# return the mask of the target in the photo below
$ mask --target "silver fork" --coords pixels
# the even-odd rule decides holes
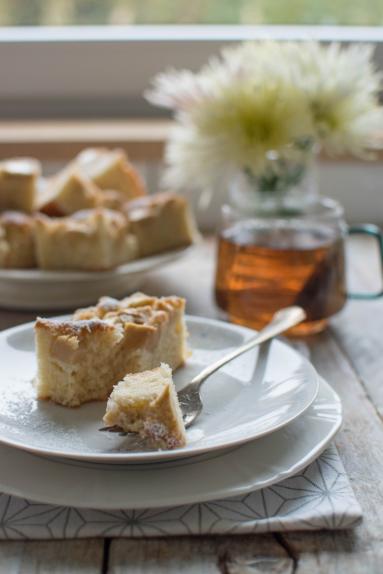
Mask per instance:
[[[192,381],[178,392],[178,397],[183,415],[184,424],[186,428],[190,427],[195,421],[203,409],[203,405],[200,394],[201,387],[208,377],[229,362],[260,344],[269,340],[291,328],[303,321],[307,317],[305,312],[300,306],[291,306],[280,310],[276,312],[268,324],[252,338],[245,343],[207,367],[192,379]],[[116,426],[104,427],[98,430],[117,433],[122,436],[128,435],[120,427]]]
[[[178,392],[178,397],[183,415],[184,424],[186,428],[190,427],[195,421],[203,409],[203,405],[200,394],[200,390],[203,383],[216,371],[229,362],[258,345],[271,339],[301,322],[305,319],[306,315],[303,309],[297,306],[292,306],[280,310],[276,312],[269,323],[251,339],[231,352],[216,361],[202,370],[198,375],[194,377],[190,383]]]

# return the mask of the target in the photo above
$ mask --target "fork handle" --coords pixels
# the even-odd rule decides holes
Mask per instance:
[[[231,352],[221,358],[201,371],[191,382],[200,385],[212,374],[223,366],[237,357],[260,344],[269,340],[303,321],[307,317],[305,312],[300,306],[292,306],[280,310],[275,313],[271,321],[251,339]]]

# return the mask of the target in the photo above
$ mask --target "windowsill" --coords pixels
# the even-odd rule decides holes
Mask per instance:
[[[12,120],[0,122],[0,158],[33,155],[44,161],[68,160],[85,147],[94,146],[123,147],[133,161],[157,161],[162,158],[165,143],[172,126],[172,120],[141,118],[143,119],[107,120]],[[350,156],[339,158],[331,158],[323,155],[321,160],[332,162],[337,161],[366,162]],[[383,135],[377,151],[377,159],[383,163]]]
[[[165,120],[141,119],[133,120],[16,120],[0,122],[0,157],[24,156],[33,155],[42,160],[66,160],[71,158],[85,147],[94,146],[123,147],[133,160],[158,160],[162,157],[164,144],[171,126],[171,120]]]

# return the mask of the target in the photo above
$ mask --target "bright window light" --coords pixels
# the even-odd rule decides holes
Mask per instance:
[[[29,0],[0,0],[0,26],[7,26],[126,25],[182,24],[217,25],[233,24],[246,25],[321,25],[378,26],[383,25],[383,3],[379,0],[364,0],[364,2],[351,2],[347,0],[291,0],[284,2],[280,0],[187,0]]]

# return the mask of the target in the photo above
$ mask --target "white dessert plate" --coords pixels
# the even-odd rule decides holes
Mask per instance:
[[[36,373],[33,322],[0,333],[0,359],[1,369],[0,392],[0,442],[42,455],[105,463],[147,463],[189,457],[233,447],[270,433],[289,423],[307,409],[315,398],[318,390],[318,377],[315,370],[307,360],[286,344],[277,341],[246,353],[211,376],[202,389],[204,409],[197,421],[187,432],[188,444],[183,448],[163,451],[143,450],[142,442],[131,436],[121,437],[113,433],[99,432],[105,410],[105,402],[98,401],[75,408],[67,408],[48,401],[36,401],[33,380]],[[205,366],[254,335],[252,330],[222,322],[198,317],[187,317],[189,343],[192,353],[185,366],[177,370],[174,377],[177,388],[181,388]]]
[[[0,306],[10,309],[38,310],[63,310],[91,304],[106,293],[114,297],[120,297],[137,290],[147,273],[157,268],[162,267],[184,256],[193,246],[175,250],[135,260],[109,271],[97,272],[71,271],[53,271],[37,269],[0,269]]]
[[[313,404],[298,418],[282,429],[230,451],[220,452],[206,461],[198,457],[153,465],[109,465],[44,458],[0,444],[0,491],[40,502],[84,508],[115,509],[151,508],[204,502],[247,493],[276,483],[301,471],[321,453],[332,439],[341,426],[342,414],[340,399],[327,383],[321,381],[318,395]]]

